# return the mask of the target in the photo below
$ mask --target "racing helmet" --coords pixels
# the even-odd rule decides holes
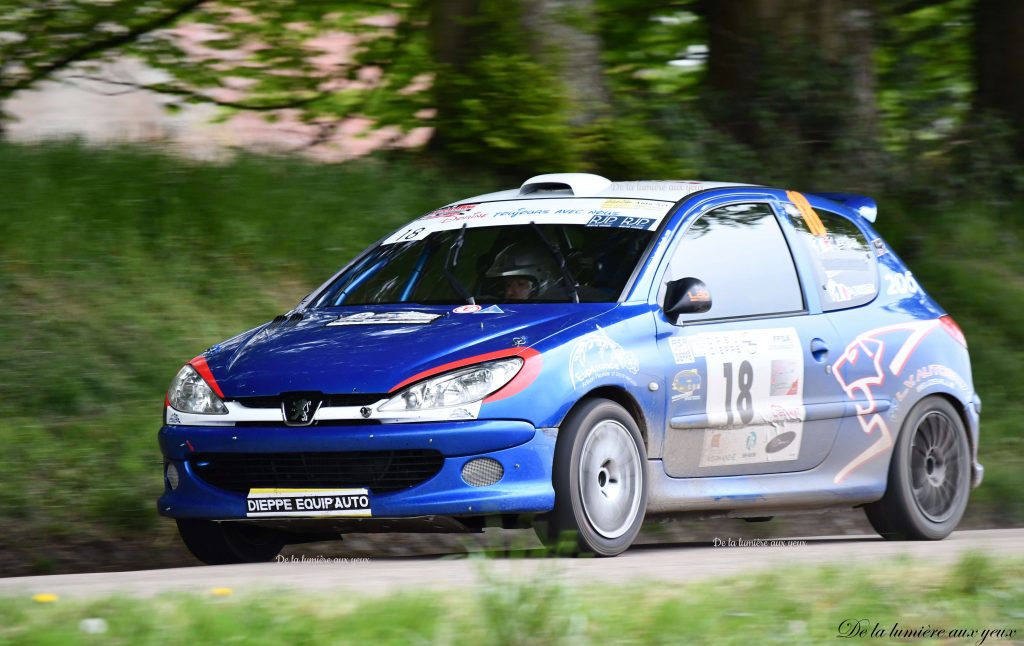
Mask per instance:
[[[518,242],[509,245],[498,253],[486,274],[488,278],[526,277],[534,284],[529,297],[534,298],[544,293],[556,284],[557,269],[553,260],[548,253],[543,250],[522,242]]]

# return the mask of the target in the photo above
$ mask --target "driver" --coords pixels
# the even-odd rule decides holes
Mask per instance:
[[[485,275],[489,278],[504,278],[504,299],[511,301],[519,301],[532,300],[545,293],[547,289],[555,283],[555,266],[553,260],[541,250],[521,242],[511,244],[497,254],[492,265]]]

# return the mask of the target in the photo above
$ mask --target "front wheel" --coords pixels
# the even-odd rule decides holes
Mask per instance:
[[[620,405],[604,399],[592,399],[584,402],[570,413],[560,429],[555,451],[552,479],[555,491],[555,507],[537,527],[537,533],[544,542],[572,553],[592,553],[602,556],[614,556],[626,550],[640,531],[646,510],[647,492],[645,473],[646,451],[636,422]]]
[[[198,559],[208,565],[250,563],[270,561],[277,556],[286,543],[282,534],[270,529],[234,522],[219,522],[197,519],[177,519],[178,531],[187,548]]]
[[[937,540],[945,538],[954,530],[962,517],[967,504],[971,477],[971,460],[966,431],[958,413],[948,401],[940,398],[928,398],[918,403],[907,416],[896,443],[891,460],[886,493],[882,499],[865,507],[866,514],[874,529],[886,539],[907,540]]]

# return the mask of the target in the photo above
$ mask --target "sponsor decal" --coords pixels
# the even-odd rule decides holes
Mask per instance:
[[[169,424],[181,424],[181,419],[175,411],[168,409],[168,413],[167,422]]]
[[[608,209],[630,209],[660,211],[664,209],[664,203],[659,201],[622,198],[605,199],[601,204],[601,208]]]
[[[669,343],[675,364],[677,365],[695,363],[695,357],[688,340],[683,337],[670,337]]]
[[[877,328],[862,333],[851,342],[832,366],[832,373],[849,398],[857,403],[857,418],[863,432],[875,438],[873,443],[841,469],[834,478],[835,484],[840,484],[855,470],[873,458],[886,453],[893,445],[893,437],[888,425],[880,412],[875,396],[875,388],[883,387],[888,377],[900,375],[914,352],[927,335],[940,326],[939,319],[916,321]]]
[[[689,369],[678,372],[675,376],[672,383],[672,388],[677,394],[672,396],[672,401],[688,401],[700,399],[698,392],[701,387],[701,378],[697,369]]]
[[[427,214],[418,219],[422,220],[429,220],[441,218],[455,217],[472,211],[478,205],[474,203],[468,203],[464,204],[460,204],[443,207]]]
[[[587,385],[599,379],[613,375],[624,376],[632,382],[631,376],[639,372],[639,361],[634,353],[626,350],[619,344],[610,338],[604,330],[598,327],[595,331],[588,333],[576,341],[571,351],[569,365],[569,377],[574,389]]]
[[[688,300],[692,302],[708,302],[711,300],[710,293],[707,289],[695,289],[690,290],[687,294]]]
[[[368,490],[364,488],[346,488],[344,489],[251,489],[246,500],[246,517],[371,517],[371,505]]]
[[[379,325],[426,325],[441,317],[441,315],[426,312],[408,311],[395,311],[393,312],[363,312],[340,316],[326,325],[329,326]]]
[[[798,460],[800,452],[805,414],[803,399],[804,353],[796,329],[791,327],[695,334],[688,338],[694,357],[703,357],[706,364],[705,380],[701,385],[710,428],[705,431],[699,462],[700,467],[725,466]],[[772,452],[766,448],[776,437],[791,432],[788,440],[774,443]]]
[[[765,449],[766,453],[776,453],[782,450],[792,443],[797,437],[796,433],[792,431],[786,431],[776,436],[767,443]]]
[[[837,281],[831,277],[826,284],[825,289],[829,298],[832,303],[844,303],[862,297],[875,295],[876,290],[874,283],[864,283],[853,285],[849,285]]]
[[[644,230],[649,229],[655,220],[651,218],[636,217],[632,216],[608,215],[594,215],[586,224],[587,227],[640,229]]]
[[[479,312],[483,309],[482,306],[474,304],[469,304],[454,308],[452,311],[457,314],[471,314]]]
[[[434,211],[410,223],[387,238],[382,244],[402,243],[420,240],[435,232],[456,229],[464,225],[468,228],[517,224],[527,224],[532,220],[545,223],[582,225],[654,230],[673,206],[675,202],[650,200],[599,200],[592,198],[572,198],[568,199],[520,200],[455,205]],[[607,207],[606,202],[622,203]]]
[[[772,360],[771,365],[771,379],[769,397],[791,396],[797,393],[800,388],[800,381],[802,378],[802,364],[788,360]]]
[[[872,242],[877,257],[879,257],[889,252],[884,242],[881,238],[875,238]]]
[[[904,388],[895,395],[890,411],[890,418],[895,419],[901,408],[901,404],[905,401],[912,391],[919,393],[935,386],[943,386],[948,389],[961,391],[966,395],[970,395],[970,388],[966,381],[957,373],[949,367],[939,364],[931,364],[919,368],[904,379],[903,384]]]
[[[522,336],[512,338],[512,343],[513,347],[520,347],[525,346],[528,340],[526,336]]]
[[[502,314],[505,312],[497,305],[491,305],[479,311],[480,314]]]

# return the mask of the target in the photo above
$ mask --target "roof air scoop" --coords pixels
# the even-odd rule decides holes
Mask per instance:
[[[519,195],[525,195],[541,193],[568,194],[577,197],[584,197],[596,195],[609,187],[612,182],[604,177],[592,174],[580,173],[555,173],[535,176],[525,181],[521,187]]]

